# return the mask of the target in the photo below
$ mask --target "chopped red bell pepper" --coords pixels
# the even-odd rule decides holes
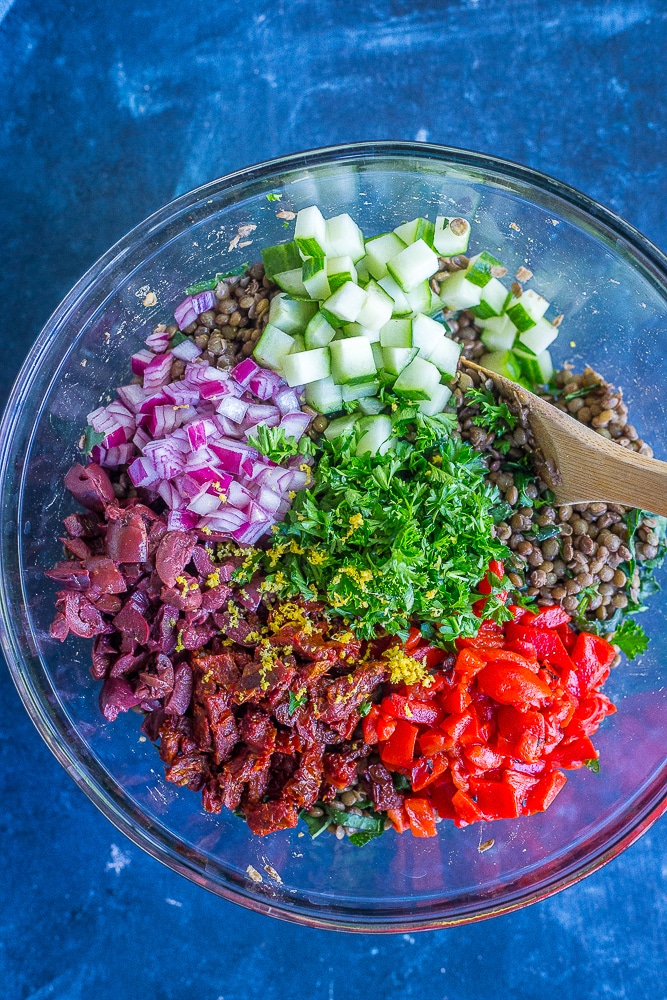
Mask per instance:
[[[419,758],[412,768],[410,778],[413,791],[419,791],[437,779],[447,770],[449,762],[445,754],[441,753],[439,754],[429,755]]]
[[[486,771],[495,769],[503,766],[505,759],[500,753],[488,746],[480,745],[472,745],[464,748],[464,756],[473,767],[481,771]]]
[[[426,644],[424,644],[415,649],[411,654],[414,659],[422,663],[428,669],[438,666],[443,662],[447,654],[443,649]]]
[[[440,703],[444,711],[449,714],[459,714],[465,710],[471,702],[471,696],[465,688],[458,687],[453,690],[445,692],[440,697]]]
[[[387,815],[397,832],[401,834],[410,829],[410,820],[405,805],[401,805],[399,808],[387,808]]]
[[[552,751],[550,760],[553,768],[577,769],[583,766],[590,760],[597,760],[599,754],[589,738],[585,736],[563,741]]]
[[[436,836],[437,832],[435,817],[435,810],[428,798],[412,797],[406,797],[404,804],[408,816],[411,830],[413,835],[422,838],[426,838]]]
[[[489,820],[517,818],[520,814],[513,788],[503,780],[493,781],[475,778],[471,780],[471,791],[475,796],[477,808],[483,813],[483,818]]]
[[[427,725],[436,725],[443,717],[443,711],[438,705],[409,699],[405,696],[393,692],[389,697],[384,698],[381,703],[380,708],[383,714],[398,719],[404,719],[414,724]]]
[[[423,640],[423,637],[420,629],[413,627],[409,631],[408,638],[404,646],[405,653],[409,655],[420,645]]]
[[[455,824],[460,827],[466,826],[484,819],[484,815],[482,811],[468,794],[464,791],[458,789],[451,800],[456,813]]]
[[[553,629],[570,622],[571,616],[559,605],[544,606],[534,616],[530,622],[526,619],[524,624],[529,624],[534,627]]]
[[[422,754],[427,755],[435,754],[451,747],[452,741],[448,735],[438,730],[427,730],[418,737],[418,743]]]
[[[501,704],[514,706],[518,708],[540,707],[552,699],[552,692],[548,685],[528,668],[511,664],[489,663],[477,677],[477,683],[480,690]]]
[[[586,633],[580,633],[577,637],[572,653],[572,658],[580,683],[582,694],[586,693],[603,683],[608,676],[611,664],[616,654],[614,649],[604,638]]]
[[[393,733],[396,727],[396,720],[392,717],[388,717],[380,712],[375,724],[378,738],[380,742],[388,740]]]
[[[471,649],[465,648],[458,654],[454,668],[456,673],[466,678],[472,678],[484,668],[485,662],[477,652]]]
[[[523,813],[529,815],[546,810],[567,782],[567,777],[560,771],[553,771],[541,778],[533,788],[529,791]]]
[[[368,713],[362,720],[362,727],[365,743],[371,745],[378,742],[377,722],[380,716],[380,711],[377,705],[373,704]]]
[[[399,718],[396,722],[394,730],[389,738],[380,749],[380,755],[386,766],[405,768],[411,768],[414,759],[415,747],[418,730],[416,726]]]

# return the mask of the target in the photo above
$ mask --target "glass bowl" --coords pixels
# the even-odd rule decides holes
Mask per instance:
[[[360,849],[326,834],[313,841],[300,829],[257,839],[232,815],[217,817],[202,812],[198,795],[165,783],[156,750],[139,734],[139,718],[132,712],[107,725],[97,709],[98,685],[89,676],[90,643],[71,638],[64,644],[49,639],[55,588],[42,574],[59,556],[61,520],[74,506],[61,485],[67,468],[78,458],[77,443],[87,414],[127,379],[129,357],[158,321],[169,319],[187,284],[258,256],[261,247],[287,238],[280,212],[317,203],[327,216],[349,211],[367,233],[379,233],[417,215],[460,214],[473,220],[472,246],[497,251],[512,274],[523,263],[535,273],[534,283],[566,318],[555,352],[557,362],[589,363],[625,389],[634,424],[663,456],[666,450],[667,258],[629,225],[579,193],[537,172],[488,156],[429,145],[381,142],[342,146],[283,158],[238,172],[179,197],[133,230],[92,267],[56,310],[36,342],[16,382],[0,429],[2,645],[12,676],[32,720],[53,753],[97,807],[136,844],[178,872],[219,895],[264,913],[315,926],[363,931],[393,931],[446,926],[505,912],[547,896],[593,871],[635,840],[665,809],[667,790],[667,601],[658,594],[642,619],[653,640],[645,657],[614,670],[607,690],[620,709],[598,733],[602,772],[576,771],[547,813],[524,819],[457,828],[442,822],[437,839],[420,840],[390,833]],[[257,227],[233,246],[239,225]],[[158,300],[153,308],[142,304],[150,290]],[[494,847],[481,853],[479,844],[492,838]],[[249,866],[263,878],[250,878]]]

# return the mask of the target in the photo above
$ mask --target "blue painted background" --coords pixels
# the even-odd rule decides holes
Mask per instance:
[[[112,0],[0,0],[0,333],[4,350],[0,387],[3,401],[30,342],[61,297],[90,264],[130,227],[175,195],[215,176],[275,155],[350,140],[385,138],[426,140],[494,153],[549,172],[603,201],[667,249],[667,100],[664,69],[667,5],[661,0],[476,0],[441,2],[430,0]],[[41,745],[4,671],[0,674],[1,754],[0,996],[5,1000],[274,1000],[309,996],[331,1000],[371,997],[449,1000],[667,998],[665,820],[619,859],[575,888],[522,912],[483,924],[417,936],[349,937],[288,926],[225,904],[172,874],[128,844],[93,808]]]

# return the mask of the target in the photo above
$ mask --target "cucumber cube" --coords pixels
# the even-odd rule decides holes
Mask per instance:
[[[343,334],[347,337],[365,337],[371,344],[380,342],[380,331],[368,329],[359,323],[354,323],[352,324],[348,324],[343,327]],[[339,337],[338,339],[343,339]]]
[[[381,371],[384,367],[383,350],[379,341],[371,343],[371,346],[373,358],[377,371]]]
[[[298,268],[274,274],[273,279],[284,292],[293,297],[307,299],[309,298],[308,292],[302,280],[302,265]]]
[[[441,257],[448,257],[463,254],[467,251],[471,228],[468,221],[457,217],[451,217],[437,216],[433,241],[434,248]]]
[[[283,376],[290,387],[304,385],[327,378],[331,373],[331,360],[329,348],[324,348],[302,351],[290,354],[283,358],[282,367]]]
[[[392,436],[392,421],[388,415],[367,416],[368,423],[357,445],[356,454],[358,456],[369,453],[373,456],[377,454],[384,455],[389,448]]]
[[[253,354],[256,361],[265,367],[277,372],[281,372],[284,359],[289,355],[294,346],[294,338],[271,323],[267,324],[255,347]]]
[[[432,290],[428,281],[422,282],[409,292],[406,293],[406,298],[412,311],[428,314],[433,311],[433,303],[434,297]],[[441,308],[438,301],[436,307]]]
[[[358,401],[358,407],[360,412],[365,415],[373,415],[381,413],[385,409],[386,404],[376,397],[372,396],[373,397],[364,397]]]
[[[387,275],[387,262],[398,255],[405,248],[406,244],[396,234],[392,232],[367,240],[365,246],[365,263],[370,274],[377,280]]]
[[[342,400],[345,402],[352,402],[364,398],[369,398],[375,396],[379,389],[380,384],[377,380],[372,380],[367,382],[355,384],[346,384],[339,388],[342,392]]]
[[[411,244],[387,262],[387,270],[396,281],[404,292],[408,292],[437,272],[438,268],[438,259],[435,253],[422,239],[418,239],[415,243]]]
[[[483,288],[486,285],[492,280],[493,276],[491,269],[495,267],[502,268],[503,266],[501,262],[486,251],[482,252],[471,258],[466,273],[467,280]]]
[[[532,289],[528,289],[522,293],[520,297],[512,296],[505,311],[520,332],[524,332],[534,326],[538,320],[543,317],[549,305],[548,301]]]
[[[478,286],[466,280],[466,272],[461,270],[451,273],[442,283],[440,291],[440,299],[447,308],[454,310],[469,309],[480,304],[482,289]]]
[[[492,277],[482,289],[480,304],[472,309],[476,317],[483,318],[497,317],[502,315],[506,303],[507,303],[509,295],[508,291],[499,279]]]
[[[412,308],[405,294],[392,277],[387,274],[383,278],[379,279],[378,283],[393,301],[392,316],[397,318],[408,315],[412,312]]]
[[[328,322],[322,312],[317,312],[308,323],[305,330],[305,345],[308,350],[327,346],[333,340],[336,331]]]
[[[307,404],[319,412],[324,414],[336,412],[342,409],[342,397],[341,388],[334,383],[333,378],[329,377],[308,384],[305,388],[305,399]]]
[[[317,312],[317,304],[305,301],[293,299],[281,292],[274,296],[271,302],[269,312],[269,322],[286,333],[293,334],[304,331],[311,320]]]
[[[333,441],[353,430],[358,423],[359,419],[358,414],[350,414],[342,417],[337,418],[330,422],[324,433],[324,437],[329,441]]]
[[[395,228],[394,232],[408,245],[413,243],[420,239],[424,240],[428,245],[432,247],[435,228],[434,224],[427,219],[419,217]]]
[[[326,253],[326,224],[318,206],[311,206],[299,211],[296,218],[295,233],[294,241],[303,254],[308,257],[324,257]]]
[[[440,341],[429,356],[428,361],[438,369],[440,373],[453,376],[456,372],[462,346],[453,340],[445,336]]]
[[[479,363],[482,366],[513,381],[518,381],[521,376],[521,371],[518,359],[514,355],[511,351],[494,351],[482,356]]]
[[[503,351],[512,349],[515,341],[517,330],[507,315],[489,318],[484,323],[481,339],[485,346],[490,350]]]
[[[299,253],[298,247],[295,241],[283,244],[263,248],[261,252],[265,273],[268,278],[272,278],[278,273],[295,269],[301,267],[301,257]]]
[[[333,257],[349,256],[355,264],[364,256],[365,252],[363,235],[359,227],[347,212],[325,221],[325,244],[327,254]]]
[[[326,258],[326,270],[330,292],[326,293],[330,295],[348,281],[357,283],[358,279],[357,272],[352,257],[348,255],[332,257]]]
[[[436,389],[430,400],[423,400],[417,405],[420,412],[428,416],[434,416],[444,411],[445,408],[453,392],[447,386],[440,384]]]
[[[393,387],[395,393],[409,400],[432,400],[440,384],[440,373],[435,365],[416,356],[399,374]]]
[[[323,303],[323,308],[329,313],[346,323],[356,322],[366,300],[366,292],[352,281],[348,281]]]
[[[534,353],[532,354],[538,355],[545,351],[558,336],[558,328],[553,325],[543,318],[539,318],[532,327],[519,333],[518,340],[521,345]]]
[[[382,348],[381,365],[386,372],[391,375],[398,376],[410,363],[417,355],[417,348],[402,348],[388,347]]]
[[[419,356],[427,361],[444,336],[444,326],[422,313],[418,313],[412,320],[412,346],[417,347],[419,352]]]
[[[399,319],[391,319],[380,331],[380,343],[382,347],[409,348],[413,347],[412,334],[412,320],[404,318]]]
[[[311,299],[320,300],[326,299],[330,296],[331,292],[327,275],[327,263],[326,258],[320,257],[307,257],[304,261],[302,267],[302,280],[308,294]]]
[[[532,386],[540,386],[548,383],[553,373],[553,366],[550,351],[546,350],[539,355],[529,357],[521,355],[514,351],[521,369],[521,373],[525,380]]]
[[[331,373],[336,384],[356,383],[366,381],[376,374],[377,370],[373,356],[372,345],[363,337],[355,337],[338,341],[332,341],[330,346],[331,358]]]
[[[293,354],[302,352],[306,350],[305,337],[302,333],[297,333],[293,335],[294,344],[289,354]]]
[[[384,289],[372,278],[365,287],[366,299],[357,317],[357,322],[366,328],[378,331],[390,320],[393,312],[394,302]]]

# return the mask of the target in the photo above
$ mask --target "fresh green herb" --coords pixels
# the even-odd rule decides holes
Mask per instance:
[[[384,831],[384,827],[381,829],[370,831],[361,831],[350,836],[349,841],[354,845],[358,847],[362,847],[370,841],[382,835]]]
[[[470,405],[479,405],[479,414],[472,418],[475,424],[492,432],[497,435],[503,435],[513,430],[518,422],[518,418],[512,414],[506,402],[497,403],[496,398],[490,390],[473,388],[466,393],[466,402]]]
[[[542,526],[534,525],[528,530],[531,535],[536,541],[541,542],[549,538],[559,536],[560,532],[560,526],[555,524]]]
[[[586,767],[592,772],[596,774],[600,774],[600,767],[599,760],[595,758],[591,758],[584,761]]]
[[[293,437],[287,437],[283,429],[278,427],[269,427],[263,423],[256,426],[256,434],[248,437],[248,444],[276,463],[280,463],[303,452],[303,446]]]
[[[410,791],[412,786],[410,780],[404,775],[397,772],[392,772],[392,782],[396,791]]]
[[[600,387],[600,383],[595,383],[595,384],[581,388],[565,395],[563,400],[568,401],[573,399],[583,397]]]
[[[219,282],[224,279],[230,277],[243,275],[249,267],[249,263],[245,262],[227,271],[216,273],[215,277],[211,279],[205,279],[188,286],[185,291],[187,295],[192,295],[209,290],[214,290]]]
[[[356,802],[356,807],[364,810],[363,814],[351,813],[337,809],[326,803],[318,802],[317,804],[324,814],[319,817],[313,817],[305,810],[300,811],[300,817],[307,825],[311,838],[317,837],[332,824],[353,829],[358,832],[349,837],[350,842],[360,847],[384,833],[384,817],[373,810],[370,802]]]
[[[289,691],[289,701],[288,712],[291,717],[293,715],[297,708],[302,707],[307,704],[308,698],[306,691],[300,695],[296,695],[293,691]]]
[[[596,596],[598,592],[598,585],[594,584],[582,588],[582,589],[577,596],[578,605],[577,612],[577,617],[583,619],[592,598]],[[588,623],[586,623],[587,628]]]
[[[289,220],[288,222],[286,219],[283,223],[283,228],[289,228],[290,226]]]
[[[646,634],[642,626],[631,617],[626,617],[622,623],[615,631],[613,637],[613,641],[626,656],[630,660],[645,652],[648,646],[649,638]]]
[[[90,456],[93,448],[94,447],[101,444],[105,437],[104,433],[94,431],[90,425],[87,425],[85,429],[82,451],[86,456]]]
[[[308,811],[302,810],[299,814],[300,818],[306,823],[309,832],[312,839],[314,839],[330,826],[332,821],[331,816],[325,811],[321,817],[316,817],[310,816]]]
[[[262,570],[281,596],[301,596],[308,600],[320,600],[349,623],[361,638],[373,638],[379,626],[392,635],[408,628],[412,618],[434,625],[440,646],[460,635],[475,635],[480,624],[472,609],[478,597],[477,588],[491,559],[508,558],[508,548],[493,535],[493,527],[505,510],[497,488],[486,481],[486,469],[482,456],[452,434],[455,414],[426,417],[416,407],[393,401],[394,447],[383,456],[357,455],[354,433],[317,443],[318,467],[315,483],[298,493],[290,510],[272,538],[272,547],[262,554]],[[488,599],[484,614],[497,621],[508,620],[509,613],[495,591]],[[261,428],[253,445],[274,459],[274,440],[260,440]]]
[[[365,718],[371,710],[372,702],[368,701],[363,701],[358,709],[359,714],[361,718]]]
[[[174,347],[188,339],[186,335],[179,330],[172,335],[170,339],[170,347]]]
[[[279,202],[283,197],[282,193],[275,193],[267,193],[266,200],[270,202]]]

